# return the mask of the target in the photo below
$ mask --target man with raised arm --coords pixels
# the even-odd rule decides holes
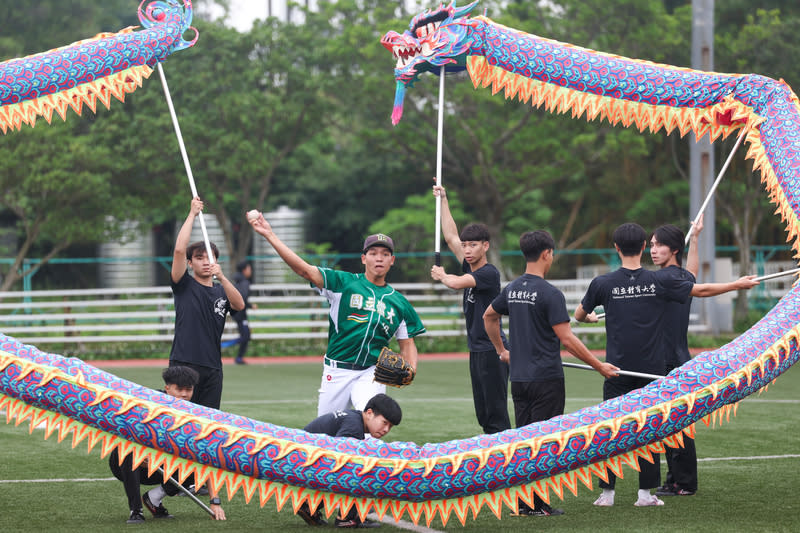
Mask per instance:
[[[485,330],[482,315],[500,291],[500,271],[487,261],[490,235],[486,225],[473,223],[466,225],[460,233],[452,216],[444,187],[434,185],[432,194],[441,198],[441,209],[442,231],[448,246],[461,264],[462,274],[447,274],[443,267],[434,265],[431,270],[431,277],[452,289],[463,290],[463,311],[466,323],[469,364],[474,406],[478,422],[485,433],[490,434],[511,428],[507,406],[509,364],[499,360],[499,356]],[[501,327],[502,345],[508,346]]]
[[[363,243],[361,261],[365,268],[364,273],[356,274],[310,265],[279,239],[262,213],[250,212],[247,218],[255,232],[263,236],[289,267],[297,274],[311,283],[330,302],[328,347],[325,355],[318,404],[318,415],[345,409],[351,404],[355,410],[363,410],[369,399],[380,393],[385,393],[386,386],[374,380],[375,364],[382,349],[388,345],[393,336],[397,339],[402,358],[416,371],[418,355],[414,337],[426,331],[411,303],[387,283],[386,278],[395,260],[393,239],[383,234],[374,234],[367,237]]]
[[[654,264],[664,270],[669,270],[695,283],[699,270],[698,238],[703,228],[703,215],[699,216],[697,223],[693,224],[685,269],[681,267],[685,240],[684,232],[672,224],[662,225],[654,231],[650,241],[650,255]],[[696,449],[694,439],[683,435],[683,447],[673,448],[665,445],[665,456],[667,464],[667,474],[663,485],[655,491],[656,496],[689,496],[695,494],[698,486]],[[688,346],[688,332],[692,297],[684,303],[674,302],[668,303],[664,316],[665,328],[670,333],[664,337],[669,346],[665,353],[665,374],[689,361],[691,357]]]
[[[641,267],[641,257],[646,245],[647,233],[636,223],[625,223],[618,227],[613,234],[614,244],[623,266],[615,271],[593,279],[585,295],[575,312],[575,319],[582,322],[598,322],[594,308],[602,305],[605,311],[606,347],[606,359],[623,370],[662,375],[665,368],[666,354],[669,344],[665,339],[667,332],[663,318],[669,302],[685,303],[690,296],[707,297],[734,290],[748,289],[758,284],[751,276],[745,276],[733,282],[697,284],[670,269],[651,271]],[[654,463],[639,458],[639,493],[635,506],[659,506],[665,503],[649,491],[660,486],[660,454],[654,454]],[[645,386],[654,380],[640,377],[620,376],[612,380],[606,379],[603,388],[603,400],[609,400]],[[609,481],[599,481],[603,491],[593,505],[608,507],[614,505],[616,475],[608,471]]]
[[[238,311],[244,309],[244,301],[235,286],[225,276],[218,262],[219,252],[215,244],[209,243],[215,257],[213,261],[209,258],[204,241],[189,244],[194,221],[203,209],[203,202],[197,196],[191,200],[190,212],[179,231],[175,245],[171,270],[171,284],[175,305],[175,328],[169,363],[170,366],[188,366],[198,372],[199,380],[192,398],[192,402],[219,410],[222,391],[222,367],[220,342],[227,314],[231,309]],[[215,276],[219,283],[214,283]]]

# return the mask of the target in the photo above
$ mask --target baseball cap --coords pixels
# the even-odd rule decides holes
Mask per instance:
[[[374,246],[382,246],[389,249],[393,254],[394,250],[394,244],[392,239],[388,236],[384,234],[379,233],[368,236],[365,240],[363,247],[363,252],[365,252],[370,248]]]

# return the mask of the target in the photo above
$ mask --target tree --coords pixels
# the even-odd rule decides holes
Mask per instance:
[[[447,108],[444,139],[444,174],[446,183],[461,194],[467,211],[490,227],[493,236],[506,247],[515,247],[519,232],[538,227],[549,229],[556,237],[560,249],[591,245],[607,247],[610,229],[635,212],[646,217],[642,224],[654,223],[654,211],[644,208],[650,201],[636,201],[637,195],[625,194],[625,201],[620,203],[620,191],[662,191],[658,196],[676,200],[673,204],[661,205],[658,215],[674,220],[689,201],[674,199],[671,142],[663,136],[652,136],[598,122],[589,124],[567,117],[553,115],[520,102],[507,101],[485,89],[474,90],[470,81],[453,76],[447,84]],[[666,13],[660,0],[615,2],[569,0],[557,3],[514,3],[495,17],[499,22],[517,29],[609,52],[667,62],[689,35],[678,31],[680,19]],[[427,76],[407,94],[406,115],[394,133],[396,143],[407,153],[432,165],[435,142],[436,92],[435,76]],[[491,262],[500,264],[496,247]]]
[[[114,237],[120,234],[119,227],[106,217],[111,214],[108,209],[120,196],[114,193],[104,161],[108,156],[108,151],[102,147],[91,146],[85,135],[70,135],[77,129],[74,124],[55,123],[49,128],[25,129],[4,139],[3,154],[0,158],[0,200],[6,219],[14,222],[21,237],[12,266],[4,273],[0,291],[8,291],[16,281],[75,243],[98,241],[105,237]],[[33,251],[43,259],[41,263],[22,270],[23,262]]]
[[[50,127],[42,119],[34,131],[25,125],[20,132],[8,132],[0,149],[0,191],[0,219],[14,228],[18,234],[13,263],[5,273],[0,290],[7,290],[18,280],[75,244],[94,242],[122,236],[121,227],[112,217],[119,212],[115,207],[125,205],[125,214],[135,217],[142,202],[133,201],[125,188],[119,188],[110,164],[113,150],[109,145],[91,137],[91,125],[95,118],[88,109],[81,118],[69,112],[66,124],[56,117]],[[2,10],[6,24],[3,38],[0,42],[0,56],[9,58],[36,53],[84,39],[101,32],[116,31],[125,26],[136,22],[136,6],[125,0],[113,0],[102,5],[84,0],[70,2],[71,17],[65,17],[64,2],[44,0],[33,6],[6,5]],[[24,260],[31,255],[43,258],[38,265],[23,271]]]
[[[715,54],[718,58],[717,64],[724,69],[739,72],[753,72],[778,79],[783,78],[791,85],[800,83],[800,72],[794,60],[797,52],[795,38],[800,30],[800,12],[795,2],[785,15],[778,9],[769,10],[759,9],[754,13],[738,11],[736,4],[719,6],[718,16],[724,23],[717,27],[715,41]],[[779,219],[770,215],[772,210],[758,175],[752,171],[752,164],[738,157],[728,170],[729,176],[721,183],[716,196],[716,203],[727,216],[722,222],[722,228],[737,246],[741,276],[752,272],[752,245],[761,242],[782,242],[785,229]],[[748,299],[746,294],[740,294],[736,301],[734,319],[738,322],[745,320],[748,310]],[[722,145],[730,151],[735,140],[731,139]]]

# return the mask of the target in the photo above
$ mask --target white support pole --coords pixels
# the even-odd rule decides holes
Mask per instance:
[[[779,272],[754,278],[754,281],[759,281],[759,282],[776,278],[795,274],[800,273],[800,268],[796,268],[791,270]]]
[[[776,278],[793,275],[800,273],[800,268],[796,268],[789,270],[775,273],[754,278],[753,277],[753,281],[760,282]],[[597,319],[600,320],[605,318],[605,313],[597,314]]]
[[[160,77],[175,131],[189,182],[193,198],[200,196],[197,191],[187,153],[185,147],[177,117],[174,108],[167,82],[161,63],[157,63],[157,67]],[[205,244],[207,255],[210,263],[214,264],[216,260],[211,248],[203,215],[201,211],[198,216]]]
[[[438,121],[437,144],[436,175],[436,186],[442,186],[442,168],[443,134],[444,104],[445,65],[442,65],[440,71],[439,97],[438,102]],[[435,265],[441,266],[441,197],[436,195],[435,203],[436,207],[435,222]]]
[[[696,224],[711,200],[735,153],[746,135],[747,130],[745,126],[743,126],[735,144],[708,193],[696,216],[693,220],[693,223],[687,232],[685,239],[685,244],[688,244],[693,231],[695,223]]]
[[[635,377],[650,379],[660,379],[666,376],[652,374],[635,372],[629,371],[619,370],[616,374],[621,375]],[[587,370],[595,371],[595,369],[588,365],[577,364],[573,363],[562,362],[562,366],[571,368],[575,368]]]
[[[207,506],[189,490],[173,478],[172,477],[168,477],[164,471],[161,467],[157,467],[157,469],[167,481],[173,485],[181,491],[187,496],[191,498],[195,503],[208,513],[211,517],[215,516],[213,511]]]

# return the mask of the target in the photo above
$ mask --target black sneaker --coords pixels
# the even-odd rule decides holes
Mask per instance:
[[[142,499],[143,503],[153,515],[154,518],[159,519],[169,519],[174,518],[162,504],[157,507],[153,505],[153,504],[150,500],[148,491],[142,495]]]
[[[529,515],[532,516],[554,516],[563,515],[564,511],[560,509],[556,509],[547,504],[542,503],[540,507],[530,510]]]
[[[238,357],[234,360],[236,365],[245,365],[247,364],[245,360],[242,358],[238,358]]]
[[[664,484],[656,490],[655,495],[658,496],[673,496],[677,495],[678,489],[677,485],[673,484]]]
[[[358,517],[354,518],[349,518],[343,519],[335,518],[335,526],[338,528],[373,528],[382,526],[381,522],[374,521],[369,519],[362,521]]]
[[[298,510],[297,515],[301,517],[308,525],[315,526],[323,526],[327,525],[327,521],[323,518],[322,519],[321,508],[317,508],[317,510],[313,513],[311,513],[308,504],[304,502]]]
[[[518,504],[518,508],[517,512],[511,512],[511,516],[517,516],[515,517],[525,516],[529,516],[533,514],[533,509],[523,502],[519,500]]]
[[[141,509],[137,510],[131,510],[129,519],[125,522],[128,524],[139,524],[145,522],[145,518],[142,513]]]

